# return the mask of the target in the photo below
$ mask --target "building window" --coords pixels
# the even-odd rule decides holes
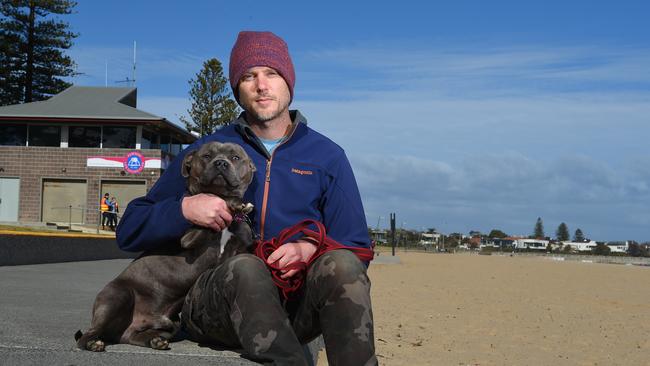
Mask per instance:
[[[160,149],[159,136],[152,131],[151,130],[143,129],[142,134],[141,145],[141,149]]]
[[[101,132],[101,128],[99,127],[73,126],[69,126],[69,147],[100,148]]]
[[[8,125],[0,124],[0,145],[15,146],[25,146],[27,137],[27,125]]]
[[[136,127],[103,127],[102,146],[104,148],[135,148],[136,140]]]
[[[161,151],[169,153],[173,157],[177,156],[183,148],[181,142],[174,138],[168,135],[161,135],[160,138],[161,143],[160,147]]]
[[[28,146],[60,146],[61,140],[60,133],[61,135],[61,128],[58,126],[50,126],[31,125],[29,128],[29,135],[28,139],[29,141]]]

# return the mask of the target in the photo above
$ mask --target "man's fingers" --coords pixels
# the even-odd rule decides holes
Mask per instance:
[[[295,274],[299,272],[296,270],[289,270],[289,271],[285,273],[282,275],[281,276],[282,279],[286,279],[291,277],[295,275]]]
[[[281,247],[272,252],[267,259],[267,263],[269,263],[270,264],[275,262],[282,258],[284,254],[284,251],[282,247]]]

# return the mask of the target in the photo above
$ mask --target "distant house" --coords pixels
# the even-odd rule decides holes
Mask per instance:
[[[606,244],[610,249],[612,254],[613,253],[627,253],[629,249],[629,247],[630,241],[610,241],[612,242],[607,242]]]
[[[583,241],[579,242],[567,241],[562,242],[563,247],[570,246],[572,251],[579,252],[590,252],[597,246],[597,242],[592,240],[588,240],[590,241]]]
[[[432,246],[432,245],[440,243],[441,239],[441,234],[437,233],[433,232],[435,233],[423,233],[421,234],[421,238],[419,244],[425,246]]]
[[[488,248],[498,248],[504,250],[511,250],[514,246],[515,241],[519,238],[513,237],[499,238],[495,238],[483,237],[480,241],[479,247],[482,249],[487,247]]]
[[[537,239],[519,238],[514,241],[514,248],[518,250],[526,250],[524,249],[534,250],[545,251],[549,243],[548,240]]]
[[[122,213],[131,199],[146,194],[184,145],[196,140],[195,136],[164,118],[137,109],[137,89],[131,88],[77,87],[73,86],[45,101],[0,107],[0,221],[94,223],[98,222],[100,197],[105,193],[115,196]]]

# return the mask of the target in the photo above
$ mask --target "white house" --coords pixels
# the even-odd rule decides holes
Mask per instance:
[[[596,241],[591,240],[587,242],[580,242],[566,241],[562,242],[563,246],[571,246],[572,250],[579,252],[591,252],[597,245]]]
[[[612,254],[613,253],[627,253],[627,252],[629,248],[629,241],[614,241],[612,242],[608,242],[607,245],[610,249]]]
[[[548,246],[549,242],[548,240],[534,239],[521,238],[514,241],[514,248],[520,250],[524,249],[539,250],[546,250],[547,246]]]

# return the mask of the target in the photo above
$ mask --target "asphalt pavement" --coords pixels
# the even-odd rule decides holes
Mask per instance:
[[[173,341],[170,350],[162,351],[128,345],[109,345],[106,352],[96,353],[77,349],[73,334],[80,329],[84,331],[90,326],[92,303],[97,293],[130,263],[130,259],[107,260],[13,266],[0,266],[0,365],[125,365],[152,366],[189,364],[194,365],[256,365],[241,357],[237,352],[201,346],[188,340]]]

